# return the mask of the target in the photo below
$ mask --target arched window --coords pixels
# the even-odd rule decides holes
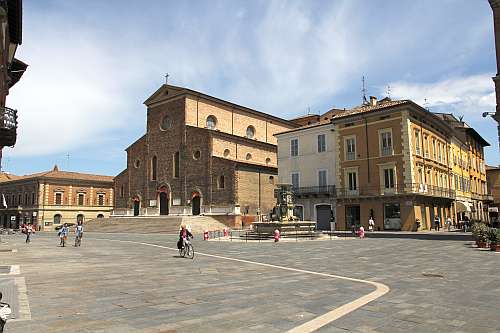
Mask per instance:
[[[197,151],[194,151],[193,155],[193,159],[197,160],[200,159],[201,155],[201,151],[199,150],[195,150]]]
[[[274,176],[269,176],[269,184],[274,184]]]
[[[247,127],[246,134],[247,138],[252,139],[254,138],[255,134],[255,128],[251,125]]]
[[[103,214],[99,214],[98,213],[97,218],[100,219],[104,218],[104,215]]]
[[[218,188],[220,189],[224,189],[225,187],[225,178],[222,174],[218,179]]]
[[[228,157],[230,154],[230,150],[229,149],[225,149],[223,155],[224,153],[224,157]]]
[[[83,214],[78,214],[76,219],[77,223],[83,223],[85,218]]]
[[[157,157],[155,156],[153,156],[151,163],[151,180],[157,180]]]
[[[60,214],[56,214],[55,216],[54,214],[54,222],[52,223],[57,224],[61,224],[61,222],[62,216]]]
[[[211,115],[207,117],[206,122],[206,126],[207,128],[212,130],[216,129],[217,121],[216,117],[212,115]]]
[[[251,160],[252,159],[252,155],[249,153],[247,153],[246,156],[246,160]]]

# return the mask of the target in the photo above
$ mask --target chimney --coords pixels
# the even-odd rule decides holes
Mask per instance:
[[[372,106],[376,106],[377,104],[377,98],[374,96],[370,96],[370,105]]]

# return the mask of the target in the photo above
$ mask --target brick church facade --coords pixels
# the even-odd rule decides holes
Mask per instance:
[[[127,148],[127,168],[115,177],[115,206],[114,215],[211,215],[251,215],[268,213],[274,205],[274,190],[277,179],[277,142],[274,134],[297,127],[295,123],[219,99],[190,89],[168,85],[164,85],[143,103],[147,106],[147,133]]]

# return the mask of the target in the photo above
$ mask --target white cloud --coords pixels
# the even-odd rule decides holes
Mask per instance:
[[[494,111],[496,103],[494,85],[490,74],[475,75],[462,77],[456,77],[432,83],[422,83],[394,82],[390,83],[391,89],[391,95],[395,98],[406,99],[410,99],[423,106],[428,106],[434,111],[443,111],[452,112],[458,115],[478,116],[485,111]]]

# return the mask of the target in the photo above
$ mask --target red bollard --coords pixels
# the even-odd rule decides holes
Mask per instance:
[[[277,242],[280,240],[280,232],[277,228],[274,232],[274,241]]]
[[[209,234],[208,230],[205,230],[203,234],[203,240],[207,241],[208,239],[209,241]]]

